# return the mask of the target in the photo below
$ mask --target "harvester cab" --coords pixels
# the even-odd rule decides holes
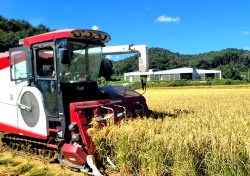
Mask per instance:
[[[68,166],[79,170],[88,172],[96,175],[100,174],[94,163],[93,158],[97,156],[93,143],[87,132],[91,120],[96,120],[101,126],[106,124],[106,119],[111,119],[115,123],[119,123],[120,120],[126,118],[128,113],[132,116],[143,116],[148,110],[145,98],[140,94],[133,90],[120,86],[105,86],[101,87],[96,84],[103,55],[108,54],[107,47],[105,51],[105,45],[110,39],[110,35],[102,31],[90,30],[78,30],[72,29],[51,32],[26,38],[27,39],[21,40],[22,47],[9,49],[8,57],[4,57],[0,58],[0,77],[2,84],[0,94],[0,131],[5,132],[3,139],[2,137],[3,144],[15,148],[22,149],[23,146],[30,146],[30,150],[35,153],[42,151],[43,155],[46,151],[51,158],[57,150],[59,161]],[[147,69],[148,65],[144,68],[146,60],[141,59],[141,63],[139,68]],[[19,140],[15,141],[17,135]]]

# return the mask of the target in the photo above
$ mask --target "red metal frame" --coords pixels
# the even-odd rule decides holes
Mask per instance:
[[[105,33],[106,32],[92,30],[84,29],[66,29],[64,30],[59,30],[46,33],[34,36],[29,37],[25,39],[24,38],[24,42],[23,46],[30,46],[30,45],[39,43],[47,41],[51,41],[56,39],[65,38],[69,38],[80,39],[96,41],[103,43],[103,44],[109,41],[110,39],[110,38],[109,34]],[[92,32],[90,36],[84,34],[85,30],[88,34],[88,32]],[[76,35],[80,34],[79,35],[79,36]]]
[[[127,111],[134,112],[135,108],[136,110],[136,105],[133,105],[133,103],[139,102],[144,105],[144,110],[148,112],[148,107],[147,107],[145,98],[142,96],[138,96],[136,97],[127,97],[119,99],[113,99],[97,100],[81,102],[70,103],[70,115],[71,123],[76,123],[79,129],[80,134],[83,142],[89,154],[95,155],[95,148],[93,143],[90,137],[87,133],[87,131],[89,128],[89,124],[87,120],[87,118],[84,113],[84,109],[92,109],[94,116],[95,114],[95,109],[101,107],[101,106],[110,107],[114,109],[114,123],[119,123],[120,120],[117,117],[117,109],[114,105],[122,105],[126,107]],[[100,121],[100,126],[105,125],[105,121]]]
[[[66,30],[62,30],[54,31],[38,35],[29,37],[24,40],[24,42],[23,46],[29,46],[33,44],[40,43],[45,41],[49,41],[55,39],[63,38],[67,38],[71,33],[73,31],[77,29],[64,29]]]
[[[86,163],[87,155],[81,148],[72,144],[69,144],[65,143],[62,148],[61,151],[63,154],[66,160],[67,160],[72,163],[77,165],[81,165]]]
[[[0,58],[0,70],[4,69],[8,67],[9,67],[10,63],[9,64],[9,59],[5,57],[4,58]]]
[[[40,139],[46,139],[49,137],[45,136],[35,133],[22,129],[18,128],[19,127],[12,126],[8,124],[5,124],[0,122],[0,131],[11,133],[25,136],[32,137]]]
[[[79,130],[82,140],[82,141],[86,147],[88,154],[94,154],[94,148],[95,148],[93,143],[90,137],[87,133],[87,131],[89,128],[89,124],[86,117],[85,116],[83,111],[82,110],[76,110],[75,107],[74,103],[71,103],[70,106],[70,115],[71,123],[76,123],[78,126]]]

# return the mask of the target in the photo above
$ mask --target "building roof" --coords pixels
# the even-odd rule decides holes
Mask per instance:
[[[221,70],[207,70],[201,69],[197,69],[195,70],[199,73],[221,73]]]
[[[179,68],[167,70],[157,71],[153,73],[155,74],[168,74],[183,73],[193,73],[194,71],[194,69],[189,67],[182,67],[184,68]]]
[[[196,69],[188,67],[184,67],[182,68],[170,69],[170,70],[154,71],[150,70],[149,72],[138,72],[140,71],[132,72],[124,73],[125,76],[134,75],[150,75],[155,74],[153,75],[162,74],[170,74],[187,73],[191,73],[198,72],[199,74],[204,73],[221,73],[221,71],[219,70],[212,70]]]

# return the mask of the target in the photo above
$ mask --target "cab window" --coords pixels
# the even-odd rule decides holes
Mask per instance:
[[[47,46],[49,47],[41,48],[37,49],[36,52],[37,59],[36,60],[37,76],[40,77],[52,77],[52,79],[55,75],[54,58],[54,51],[52,47],[51,46]]]
[[[19,47],[15,48],[11,48],[9,51],[10,55],[11,73],[11,80],[14,81],[18,82],[27,80],[28,78],[29,80],[30,68],[30,62],[31,58],[30,51],[28,47]]]

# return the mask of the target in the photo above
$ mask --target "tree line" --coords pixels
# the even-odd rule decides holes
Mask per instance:
[[[222,70],[222,74],[224,78],[235,79],[242,79],[242,73],[249,72],[250,66],[250,51],[241,49],[229,48],[218,51],[214,51],[192,55],[186,55],[172,52],[168,50],[161,48],[149,48],[149,67],[152,69],[161,70],[165,70],[184,67],[190,67],[198,69],[213,69]],[[138,71],[138,64],[134,64],[138,62],[138,54],[120,61],[114,62],[113,63],[114,74],[118,75],[123,73],[128,72]]]
[[[163,70],[185,67],[192,67],[198,69],[217,69],[222,70],[222,74],[224,78],[237,79],[242,79],[241,72],[249,72],[250,62],[250,51],[246,50],[231,48],[224,49],[219,51],[213,51],[205,53],[196,54],[192,55],[188,55],[177,53],[172,52],[166,49],[155,47],[153,48],[149,48],[149,65],[150,69]],[[0,15],[0,52],[5,52],[10,48],[18,46],[18,40],[31,36],[51,31],[53,31],[42,24],[41,24],[36,27],[32,26],[28,21],[23,20],[7,19]],[[119,61],[113,61],[106,58],[102,60],[99,77],[103,77],[107,80],[111,80],[112,74],[117,76],[122,74],[128,72],[138,71],[138,56],[136,53],[135,55]]]

